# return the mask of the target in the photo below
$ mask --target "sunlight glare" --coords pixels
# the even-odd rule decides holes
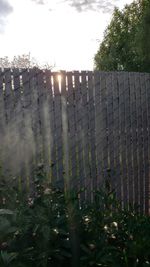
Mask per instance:
[[[57,78],[60,85],[62,77],[61,74],[58,74]]]

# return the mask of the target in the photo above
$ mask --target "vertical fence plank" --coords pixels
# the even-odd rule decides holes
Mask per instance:
[[[112,188],[114,189],[116,188],[116,184],[114,168],[115,167],[114,162],[114,152],[115,148],[114,143],[114,118],[113,101],[113,86],[112,81],[113,83],[112,76],[113,75],[110,71],[110,73],[108,73],[106,79],[107,97],[107,116],[108,134],[108,174]]]
[[[38,84],[37,77],[38,73],[36,69],[30,69],[29,72],[29,88],[31,95],[32,107],[31,105],[32,111],[31,109],[32,115],[31,113],[32,119],[32,127],[34,139],[35,150],[35,154],[34,161],[35,161],[34,165],[35,171],[37,168],[42,162],[42,146],[41,129],[40,124],[39,105],[39,101],[38,88]]]
[[[62,135],[63,143],[64,159],[64,163],[63,161],[64,167],[64,186],[65,192],[69,193],[71,188],[72,189],[73,189],[72,182],[70,174],[70,153],[70,147],[69,149],[70,143],[70,138],[68,126],[68,121],[69,123],[68,116],[68,98],[67,93],[66,78],[66,74],[63,70],[63,72],[61,72],[61,97],[62,115]]]
[[[124,205],[127,205],[128,201],[128,188],[127,173],[126,154],[126,142],[125,123],[125,97],[124,78],[124,73],[119,73],[118,79],[119,87],[119,113],[120,131],[120,149],[121,155],[120,153],[121,166],[121,170],[122,188],[122,195],[124,203]]]
[[[102,138],[101,125],[102,117],[100,97],[100,73],[97,71],[95,71],[94,74],[94,92],[95,110],[95,136],[96,154],[96,163],[97,177],[98,178],[93,180],[93,189],[96,189],[101,183],[103,178],[102,171]]]
[[[137,120],[137,138],[138,156],[138,174],[139,192],[139,197],[140,211],[143,212],[143,206],[144,194],[143,190],[144,186],[143,179],[143,144],[142,127],[142,115],[141,98],[141,90],[140,79],[140,75],[138,74],[136,74],[135,86],[136,88],[136,102]]]
[[[90,175],[89,156],[89,126],[88,107],[88,97],[89,97],[88,93],[87,80],[87,76],[86,72],[81,72],[81,86],[82,104],[82,122],[83,132],[82,136],[83,140],[83,154],[84,172],[84,177],[85,181],[84,181],[86,192],[85,190],[86,195],[85,197],[90,194],[89,189],[90,179]]]
[[[124,98],[125,106],[125,123],[126,141],[126,155],[127,171],[128,189],[128,200],[131,205],[133,205],[134,187],[133,180],[132,155],[132,149],[131,151],[132,144],[131,139],[132,141],[131,126],[131,108],[130,104],[131,98],[130,100],[131,95],[130,92],[129,75],[130,74],[126,73],[124,75],[124,86],[125,100]]]
[[[56,150],[57,164],[57,168],[58,174],[57,179],[56,183],[57,181],[58,186],[62,187],[63,185],[63,150],[62,133],[62,116],[61,111],[62,113],[61,106],[61,96],[59,80],[59,73],[56,73],[53,75],[54,79],[54,98],[55,116],[56,136],[57,143],[56,144]]]
[[[11,69],[4,69],[5,85],[5,103],[6,113],[6,117],[8,124],[11,121],[13,114],[14,109],[13,94],[11,80]]]
[[[149,183],[150,179],[150,74],[145,74],[145,78],[146,94],[146,100],[147,106],[146,104],[147,110],[147,129],[148,145],[146,149],[147,150],[148,148],[148,165],[146,165],[147,170],[146,171],[147,174],[145,180],[145,210],[146,214],[149,214],[150,212],[150,181]]]
[[[24,154],[23,142],[24,130],[24,125],[23,108],[22,97],[20,79],[20,74],[19,69],[13,69],[13,74],[14,92],[14,111],[16,130],[17,134],[17,138],[14,138],[15,146],[15,155],[16,153],[15,160],[16,174],[17,174],[19,181],[19,186],[20,190],[22,189],[22,185],[24,185],[24,161],[23,162]]]
[[[5,107],[4,92],[3,83],[4,77],[3,72],[0,68],[0,167],[3,174],[4,169],[5,159],[5,153],[6,147],[5,140],[4,136],[5,137],[7,132],[6,129],[6,122],[5,111]]]
[[[5,108],[4,97],[3,82],[3,72],[4,71],[0,70],[0,132],[1,136],[3,136],[5,129],[6,125],[5,116]],[[1,144],[2,146],[2,143]]]
[[[50,134],[50,125],[49,106],[49,93],[47,89],[46,82],[45,72],[41,71],[37,73],[37,84],[39,109],[40,128],[42,143],[42,155],[44,166],[44,170],[46,175],[49,180],[50,177]]]
[[[89,188],[90,192],[88,200],[91,201],[93,200],[93,196],[92,192],[94,188],[93,187],[93,181],[97,179],[96,166],[96,146],[95,129],[95,107],[94,90],[94,77],[92,72],[88,72],[88,82],[89,100],[89,138],[90,156],[90,181]]]
[[[81,88],[80,75],[78,71],[76,71],[75,73],[74,71],[74,76],[75,94],[75,109],[77,124],[76,122],[77,127],[76,131],[77,135],[77,152],[78,168],[79,184],[79,188],[81,191],[84,190],[81,193],[81,198],[84,202],[85,197],[84,186],[85,188],[84,181],[84,169],[83,154],[83,150],[82,133],[83,135],[82,126],[82,105]]]
[[[100,90],[101,108],[102,118],[100,128],[102,138],[101,142],[102,156],[102,168],[103,177],[104,179],[108,179],[108,170],[109,166],[108,161],[108,125],[107,108],[107,90],[106,83],[107,75],[105,72],[101,72],[100,77]]]
[[[143,142],[143,177],[141,177],[141,179],[143,178],[143,191],[144,195],[143,206],[144,204],[143,210],[146,214],[147,212],[147,198],[148,200],[147,189],[148,185],[147,184],[149,173],[149,167],[148,150],[148,112],[147,101],[146,84],[145,74],[144,73],[140,75],[141,93],[141,99],[142,117],[142,124]]]
[[[50,154],[50,180],[53,185],[55,185],[55,179],[57,182],[57,169],[56,150],[56,141],[57,143],[56,137],[55,118],[55,111],[54,100],[54,96],[52,80],[52,75],[51,71],[47,70],[46,70],[45,74],[46,84],[47,96],[48,94],[47,104],[49,108],[49,128],[50,126],[49,132],[49,136]]]
[[[138,174],[138,160],[137,143],[137,118],[136,101],[136,94],[135,79],[135,75],[134,73],[130,73],[130,95],[131,103],[130,101],[131,115],[131,126],[132,144],[132,152],[133,170],[134,188],[134,202],[137,206],[139,203],[139,191]]]
[[[33,189],[32,186],[32,182],[33,182],[31,178],[32,176],[33,161],[34,161],[33,157],[35,148],[34,139],[33,129],[32,120],[32,97],[30,85],[30,78],[28,69],[24,70],[23,70],[21,74],[22,76],[23,96],[23,106],[24,126],[24,138],[23,142],[24,156],[25,168],[24,173],[25,171],[25,176],[27,188],[29,191]]]
[[[16,132],[15,131],[15,127],[14,120],[15,122],[14,113],[14,99],[12,87],[11,70],[12,69],[4,69],[4,75],[5,89],[4,93],[5,95],[4,100],[5,98],[5,106],[6,126],[5,146],[5,158],[6,156],[5,162],[6,160],[5,168],[7,175],[11,177],[11,176],[15,175],[15,171],[14,156],[14,144],[12,141],[15,136]]]
[[[116,183],[116,194],[118,199],[121,200],[122,195],[121,194],[121,183],[122,185],[121,176],[120,159],[120,143],[119,122],[119,92],[118,77],[118,73],[116,72],[114,73],[113,74],[113,84],[112,82],[113,90],[113,104],[114,122],[114,142],[115,146],[114,155],[114,166],[115,164],[114,172]]]
[[[70,172],[71,184],[71,188],[73,188],[73,187],[77,189],[78,185],[77,170],[77,155],[76,136],[76,123],[75,104],[76,106],[75,99],[75,90],[73,86],[73,73],[71,72],[67,72],[67,79],[68,91],[66,92],[67,96],[68,106],[68,115],[69,133],[69,145],[70,163]]]

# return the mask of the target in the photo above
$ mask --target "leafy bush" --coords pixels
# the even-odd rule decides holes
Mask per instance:
[[[69,265],[71,256],[70,251],[70,245],[68,233],[67,218],[65,201],[63,192],[59,191],[60,190],[50,188],[49,184],[44,183],[41,175],[38,175],[34,181],[35,193],[31,198],[25,194],[21,194],[15,191],[13,192],[8,190],[7,194],[8,200],[5,197],[5,203],[3,203],[4,197],[1,201],[2,207],[6,209],[0,209],[0,231],[4,233],[2,241],[1,239],[1,262],[0,266],[13,266],[17,267],[26,266],[44,266],[62,266]],[[12,208],[11,195],[14,202],[13,212],[8,216],[6,208]],[[15,225],[15,228],[12,226]]]
[[[116,199],[115,194],[111,189],[108,183],[100,190],[93,192],[93,203],[79,201],[78,194],[72,193],[68,195],[62,191],[51,187],[48,183],[44,182],[44,178],[41,173],[34,178],[34,194],[28,196],[11,187],[11,190],[7,189],[1,191],[0,205],[0,266],[23,267],[28,267],[32,266],[41,267],[56,266],[60,267],[67,266],[94,267],[98,266],[109,267],[120,267],[137,266],[141,267],[150,266],[150,218],[137,212],[132,208],[122,210],[120,204]],[[75,254],[78,258],[76,262],[71,260],[75,258]]]
[[[82,243],[81,247],[82,253],[81,259],[82,263],[82,266],[90,266],[117,267],[140,266],[138,267],[150,266],[150,218],[147,216],[139,214],[133,208],[127,209],[122,210],[121,207],[115,198],[114,193],[110,192],[100,192],[100,191],[96,193],[96,197],[95,202],[84,211],[84,220],[82,225],[83,229]],[[101,207],[103,202],[103,210]]]

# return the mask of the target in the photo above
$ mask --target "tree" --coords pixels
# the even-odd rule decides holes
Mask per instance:
[[[31,58],[30,52],[29,54],[26,54],[15,56],[14,57],[12,60],[8,59],[10,58],[6,56],[2,58],[0,58],[0,68],[20,68],[18,69],[27,68],[32,68],[36,67],[37,68],[48,69],[52,69],[52,66],[47,63],[45,65],[41,65],[33,58]]]
[[[110,71],[113,70],[139,71],[150,72],[150,0],[137,0],[130,4],[131,5],[126,5],[124,9],[121,11],[117,8],[115,8],[111,21],[106,30],[104,36],[104,38],[96,54],[94,59],[95,67],[98,70]]]

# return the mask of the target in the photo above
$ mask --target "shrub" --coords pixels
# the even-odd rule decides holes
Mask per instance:
[[[51,266],[60,267],[67,266],[94,267],[98,266],[109,267],[120,267],[137,266],[141,267],[150,266],[150,217],[140,214],[133,208],[122,210],[120,203],[116,200],[115,193],[111,189],[108,183],[101,189],[93,192],[93,203],[79,201],[78,193],[73,192],[68,195],[61,190],[54,188],[48,183],[44,182],[44,177],[39,173],[34,180],[34,194],[30,195],[20,193],[14,188],[9,191],[5,186],[5,190],[1,192],[0,223],[0,266],[23,267],[28,267],[32,266],[41,267],[47,267]],[[79,258],[74,262],[75,255]],[[78,236],[75,238],[75,232]]]

